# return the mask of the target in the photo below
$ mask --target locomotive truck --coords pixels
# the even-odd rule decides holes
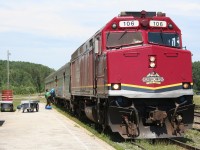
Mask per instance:
[[[140,12],[121,12],[119,16],[115,17],[78,48],[71,56],[71,60],[58,70],[47,77],[45,81],[46,88],[50,89],[54,88],[56,92],[56,102],[77,114],[77,116],[85,115],[92,121],[104,128],[109,127],[114,132],[118,132],[124,139],[145,138],[165,138],[182,136],[187,129],[192,127],[194,116],[192,67],[191,54],[189,50],[183,49],[181,31],[178,27],[165,13],[159,12],[150,12],[142,11]]]

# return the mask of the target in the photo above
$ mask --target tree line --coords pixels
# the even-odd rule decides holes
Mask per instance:
[[[14,61],[10,61],[9,63],[10,73],[10,77],[9,75],[10,81],[10,87],[14,92],[14,94],[28,94],[39,93],[44,92],[44,88],[45,88],[44,82],[45,78],[53,72],[55,71],[55,70],[43,65],[26,62]],[[0,60],[0,90],[7,89],[7,61],[5,60]],[[200,91],[200,61],[195,61],[197,62],[193,62],[193,72],[194,86],[193,86],[195,91]]]
[[[44,92],[44,86],[45,88],[44,82],[45,78],[51,73],[55,70],[43,65],[26,62],[16,61],[10,61],[9,64],[9,88],[13,90],[14,92],[14,94],[28,94],[39,93]],[[0,60],[0,90],[7,89],[7,61],[5,60]]]
[[[200,91],[200,61],[197,61],[193,63],[193,73],[194,87],[195,92],[196,91]]]

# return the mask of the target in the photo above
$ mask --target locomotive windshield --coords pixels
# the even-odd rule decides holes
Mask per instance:
[[[178,48],[180,47],[179,36],[177,33],[172,33],[156,32],[150,32],[149,31],[148,36],[149,43],[162,45],[167,46],[174,47],[178,47]]]
[[[107,40],[107,44],[106,45],[107,49],[116,48],[120,48],[134,45],[138,44],[142,44],[143,42],[142,37],[142,33],[140,32],[130,32],[124,31],[126,32],[108,32],[106,35]]]

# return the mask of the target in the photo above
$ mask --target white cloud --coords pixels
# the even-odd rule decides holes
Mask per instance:
[[[113,17],[118,15],[122,11],[130,11],[136,9],[136,11],[140,11],[144,9],[152,11],[165,11],[170,14],[187,15],[200,15],[197,13],[193,13],[199,11],[200,7],[200,3],[193,3],[186,1],[177,1],[169,0],[164,2],[159,0],[149,1],[141,1],[125,0],[119,2],[115,0],[106,1],[106,0],[99,1],[95,0],[75,1],[66,0],[68,1],[59,0],[55,2],[56,1],[26,1],[21,0],[21,4],[13,0],[3,4],[7,6],[3,8],[5,9],[0,9],[0,31],[20,31],[36,33],[37,32],[40,34],[52,36],[63,37],[79,37],[83,36],[90,35],[104,25],[107,21]],[[92,24],[93,26],[89,25]]]

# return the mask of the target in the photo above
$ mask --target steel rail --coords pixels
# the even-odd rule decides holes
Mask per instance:
[[[172,139],[170,139],[168,140],[175,144],[183,148],[190,150],[200,150],[200,148],[195,147],[182,142],[178,140]]]
[[[193,127],[192,130],[199,131],[200,133],[200,129],[198,128]]]
[[[195,109],[197,110],[200,109],[200,105],[195,105]]]
[[[196,117],[200,117],[200,112],[194,112],[194,116]]]
[[[147,150],[147,149],[140,145],[132,141],[131,144],[135,145],[136,146],[142,150]]]
[[[200,122],[194,122],[194,124],[196,124],[200,125]]]

